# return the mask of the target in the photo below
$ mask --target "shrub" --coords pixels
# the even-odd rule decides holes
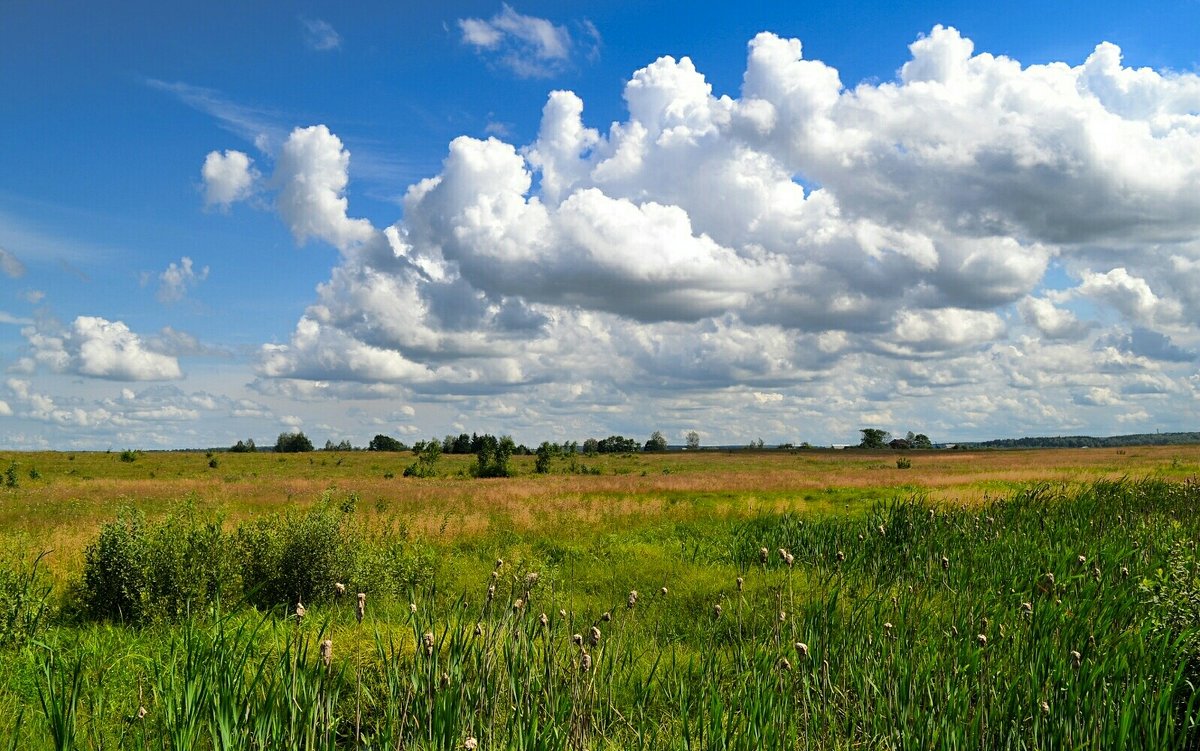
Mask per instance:
[[[312,442],[303,432],[289,433],[284,432],[279,434],[274,450],[279,453],[289,453],[310,452],[314,450]]]
[[[418,454],[417,461],[407,467],[402,476],[423,478],[432,477],[437,475],[436,465],[442,453],[442,446],[438,441],[432,440],[422,444]]]
[[[121,509],[115,520],[104,525],[97,540],[86,551],[82,595],[84,612],[92,618],[141,624],[161,620],[174,620],[185,614],[189,606],[202,607],[221,597],[232,597],[238,590],[237,572],[232,550],[219,518],[200,518],[189,503],[174,511],[158,525],[148,526],[142,513],[129,509]]]
[[[472,474],[476,477],[487,478],[511,476],[510,460],[515,448],[514,440],[510,436],[505,436],[499,439],[489,435],[485,437],[478,451],[476,463],[472,469]]]
[[[327,501],[316,505],[303,514],[291,513],[263,518],[238,528],[236,547],[242,561],[241,573],[244,590],[249,601],[262,607],[293,604],[298,600],[308,603],[321,600],[331,595],[333,582],[346,580],[353,567],[355,550],[359,545],[361,536],[350,524],[349,514],[337,513]]]
[[[121,452],[120,459],[122,462],[129,463],[136,461],[137,457],[137,452],[131,449],[127,449]]]
[[[4,473],[5,477],[5,486],[9,488],[15,488],[19,487],[19,480],[17,476],[18,462],[12,461]]]
[[[911,460],[905,457],[899,457],[896,461],[896,465],[898,469],[906,469],[911,468],[912,465]]]

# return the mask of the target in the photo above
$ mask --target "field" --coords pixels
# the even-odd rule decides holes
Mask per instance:
[[[1199,446],[1114,449],[905,453],[912,467],[900,469],[893,451],[704,452],[559,458],[548,475],[534,475],[532,458],[514,459],[515,478],[471,479],[468,457],[443,456],[435,479],[403,478],[411,454],[43,453],[0,455],[10,485],[0,495],[0,748],[545,748],[749,749],[756,748],[1188,748],[1200,743],[1194,685],[1200,677],[1200,578],[1196,564]]]

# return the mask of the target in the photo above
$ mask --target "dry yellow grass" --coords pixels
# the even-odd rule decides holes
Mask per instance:
[[[652,520],[749,514],[778,509],[840,510],[846,505],[922,492],[937,502],[971,504],[1031,482],[1075,483],[1097,479],[1157,475],[1180,477],[1200,474],[1200,446],[964,452],[951,451],[905,452],[913,467],[898,470],[894,451],[704,452],[582,458],[582,463],[601,468],[603,475],[533,475],[531,458],[516,458],[517,478],[478,480],[465,476],[471,457],[443,457],[441,470],[453,476],[429,480],[401,478],[403,468],[414,460],[408,453],[215,454],[216,469],[203,452],[143,453],[133,462],[122,462],[118,453],[0,453],[0,464],[17,461],[20,487],[0,490],[0,538],[12,549],[29,551],[53,549],[52,565],[57,572],[77,568],[86,545],[123,504],[139,507],[153,518],[189,498],[199,509],[219,511],[232,521],[311,503],[328,491],[339,499],[356,494],[358,511],[368,518],[400,519],[416,533],[453,540],[499,528],[546,532],[580,524],[619,531]],[[41,477],[31,480],[28,470],[35,468]]]

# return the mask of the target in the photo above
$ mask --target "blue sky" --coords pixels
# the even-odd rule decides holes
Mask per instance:
[[[377,432],[405,439],[470,431],[511,433],[520,441],[699,431],[705,442],[850,442],[864,425],[951,441],[1011,435],[1195,430],[1200,412],[1200,52],[1200,2],[1143,4],[1035,3],[899,7],[895,4],[561,3],[147,4],[6,3],[0,11],[0,165],[0,448],[201,447],[302,429],[312,438],[364,444]]]

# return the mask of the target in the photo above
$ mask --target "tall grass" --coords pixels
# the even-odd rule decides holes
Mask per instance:
[[[1195,551],[1200,484],[1145,480],[1097,483],[1080,489],[1038,485],[971,510],[931,506],[918,498],[884,502],[861,518],[807,518],[785,513],[650,531],[622,543],[635,560],[611,559],[599,537],[590,553],[563,541],[537,540],[527,554],[491,565],[492,551],[515,545],[511,538],[497,539],[492,549],[452,550],[433,576],[375,594],[361,624],[349,597],[310,606],[303,620],[280,611],[186,612],[179,625],[152,625],[131,650],[140,653],[119,672],[101,656],[101,635],[72,647],[62,639],[5,650],[0,656],[27,653],[38,718],[28,713],[19,732],[0,719],[18,748],[323,749],[594,749],[714,749],[935,748],[939,749],[1190,748],[1199,744],[1200,580]],[[19,675],[3,684],[0,706],[30,695]]]

